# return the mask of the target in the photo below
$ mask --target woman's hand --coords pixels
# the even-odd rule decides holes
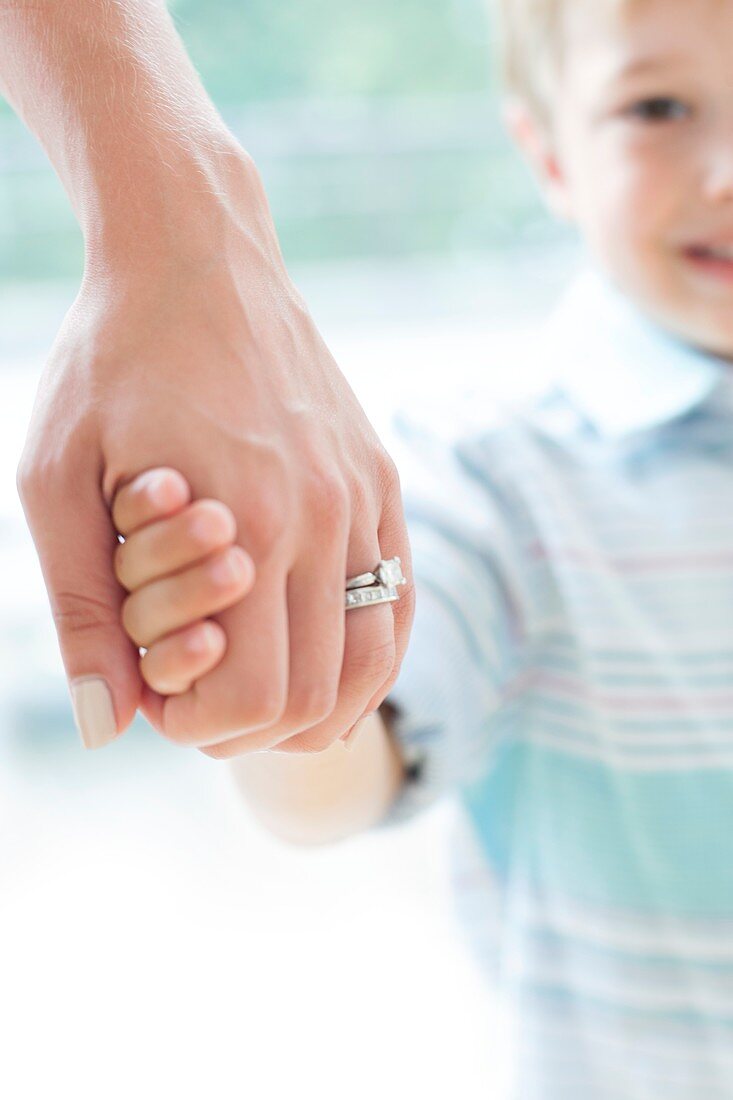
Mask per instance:
[[[116,717],[109,738],[128,727],[138,706],[157,730],[180,743],[204,746],[210,756],[227,757],[278,744],[281,751],[319,751],[382,702],[397,677],[414,613],[410,555],[396,470],[316,329],[304,303],[285,272],[273,232],[257,247],[250,229],[234,220],[220,236],[217,253],[152,251],[144,264],[93,267],[63,324],[41,379],[18,475],[22,504],[40,556],[68,679],[98,675],[110,684]],[[117,536],[109,513],[117,491],[132,482],[143,496],[153,488],[137,475],[160,465],[180,471],[185,481],[168,489],[171,507],[179,508],[193,495],[223,501],[235,519],[238,543],[250,558],[254,581],[240,601],[216,614],[229,642],[222,661],[184,693],[165,698],[141,682],[137,650],[121,628],[120,610],[125,594],[111,568]],[[397,554],[408,579],[397,602],[344,613],[344,579]]]
[[[181,743],[208,746],[210,755],[233,756],[279,741],[284,752],[320,749],[384,698],[398,673],[412,621],[412,585],[402,586],[400,601],[344,614],[345,577],[372,569],[380,558],[399,556],[409,582],[412,573],[397,474],[287,274],[260,175],[206,94],[164,3],[148,0],[101,4],[96,0],[0,5],[0,90],[39,139],[69,196],[84,236],[85,268],[81,289],[62,326],[42,375],[17,478],[20,497],[38,551],[80,724],[97,719],[88,744],[103,744],[128,726],[138,705],[157,729]],[[117,490],[161,464],[184,474],[179,492],[218,499],[230,508],[255,573],[253,587],[239,602],[216,615],[229,641],[224,659],[183,694],[165,699],[142,684],[136,651],[119,622],[124,592],[111,570],[116,538],[109,511]],[[88,678],[101,676],[111,687],[114,710],[101,690]],[[81,695],[72,683],[82,676]]]
[[[132,642],[146,650],[139,663],[141,677],[153,691],[165,696],[184,694],[195,682],[218,665],[226,649],[227,638],[220,625],[209,617],[238,602],[252,588],[254,573],[250,557],[235,544],[236,524],[233,514],[223,503],[202,498],[176,507],[175,502],[191,496],[181,473],[164,468],[150,471],[119,490],[112,503],[113,524],[125,540],[114,553],[114,574],[129,594],[122,606],[122,623]],[[159,488],[158,498],[154,500],[146,490],[152,481]],[[346,741],[352,731],[347,731],[340,740]]]

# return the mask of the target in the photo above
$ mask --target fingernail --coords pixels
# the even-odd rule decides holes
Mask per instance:
[[[343,739],[344,748],[349,750],[353,747],[363,731],[362,722],[376,711],[371,711],[364,715],[354,724],[344,740]]]
[[[169,491],[167,487],[171,479],[167,473],[162,471],[157,471],[150,474],[145,480],[145,485],[149,498],[156,507],[164,508],[168,506],[169,496]]]
[[[73,680],[70,686],[75,720],[83,746],[88,749],[95,749],[105,745],[117,737],[117,730],[111,694],[105,679],[97,677],[81,677]]]
[[[214,626],[212,622],[206,621],[188,635],[186,642],[186,646],[189,651],[198,656],[208,655],[221,646],[221,629]]]
[[[248,562],[246,553],[241,547],[235,546],[228,549],[226,554],[215,560],[210,566],[210,575],[216,583],[228,586],[241,581],[246,575],[248,568]]]

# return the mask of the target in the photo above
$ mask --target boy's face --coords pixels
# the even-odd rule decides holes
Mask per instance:
[[[554,208],[577,223],[592,252],[622,290],[664,326],[689,341],[719,355],[733,358],[733,0],[645,0],[629,5],[567,0],[562,38],[564,54],[552,108],[553,138],[543,157],[534,156]]]

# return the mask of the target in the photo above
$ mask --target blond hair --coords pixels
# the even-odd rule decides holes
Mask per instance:
[[[564,9],[569,0],[489,0],[489,6],[498,12],[498,58],[504,85],[508,93],[524,100],[542,121],[548,122],[552,88],[562,57],[562,26]],[[629,8],[636,0],[605,0],[606,4],[614,8]],[[582,2],[601,5],[601,0],[578,0]]]

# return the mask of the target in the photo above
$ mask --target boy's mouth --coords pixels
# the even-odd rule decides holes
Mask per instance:
[[[683,248],[683,255],[696,269],[713,277],[729,282],[733,281],[733,244],[721,244],[719,245],[694,245]]]

